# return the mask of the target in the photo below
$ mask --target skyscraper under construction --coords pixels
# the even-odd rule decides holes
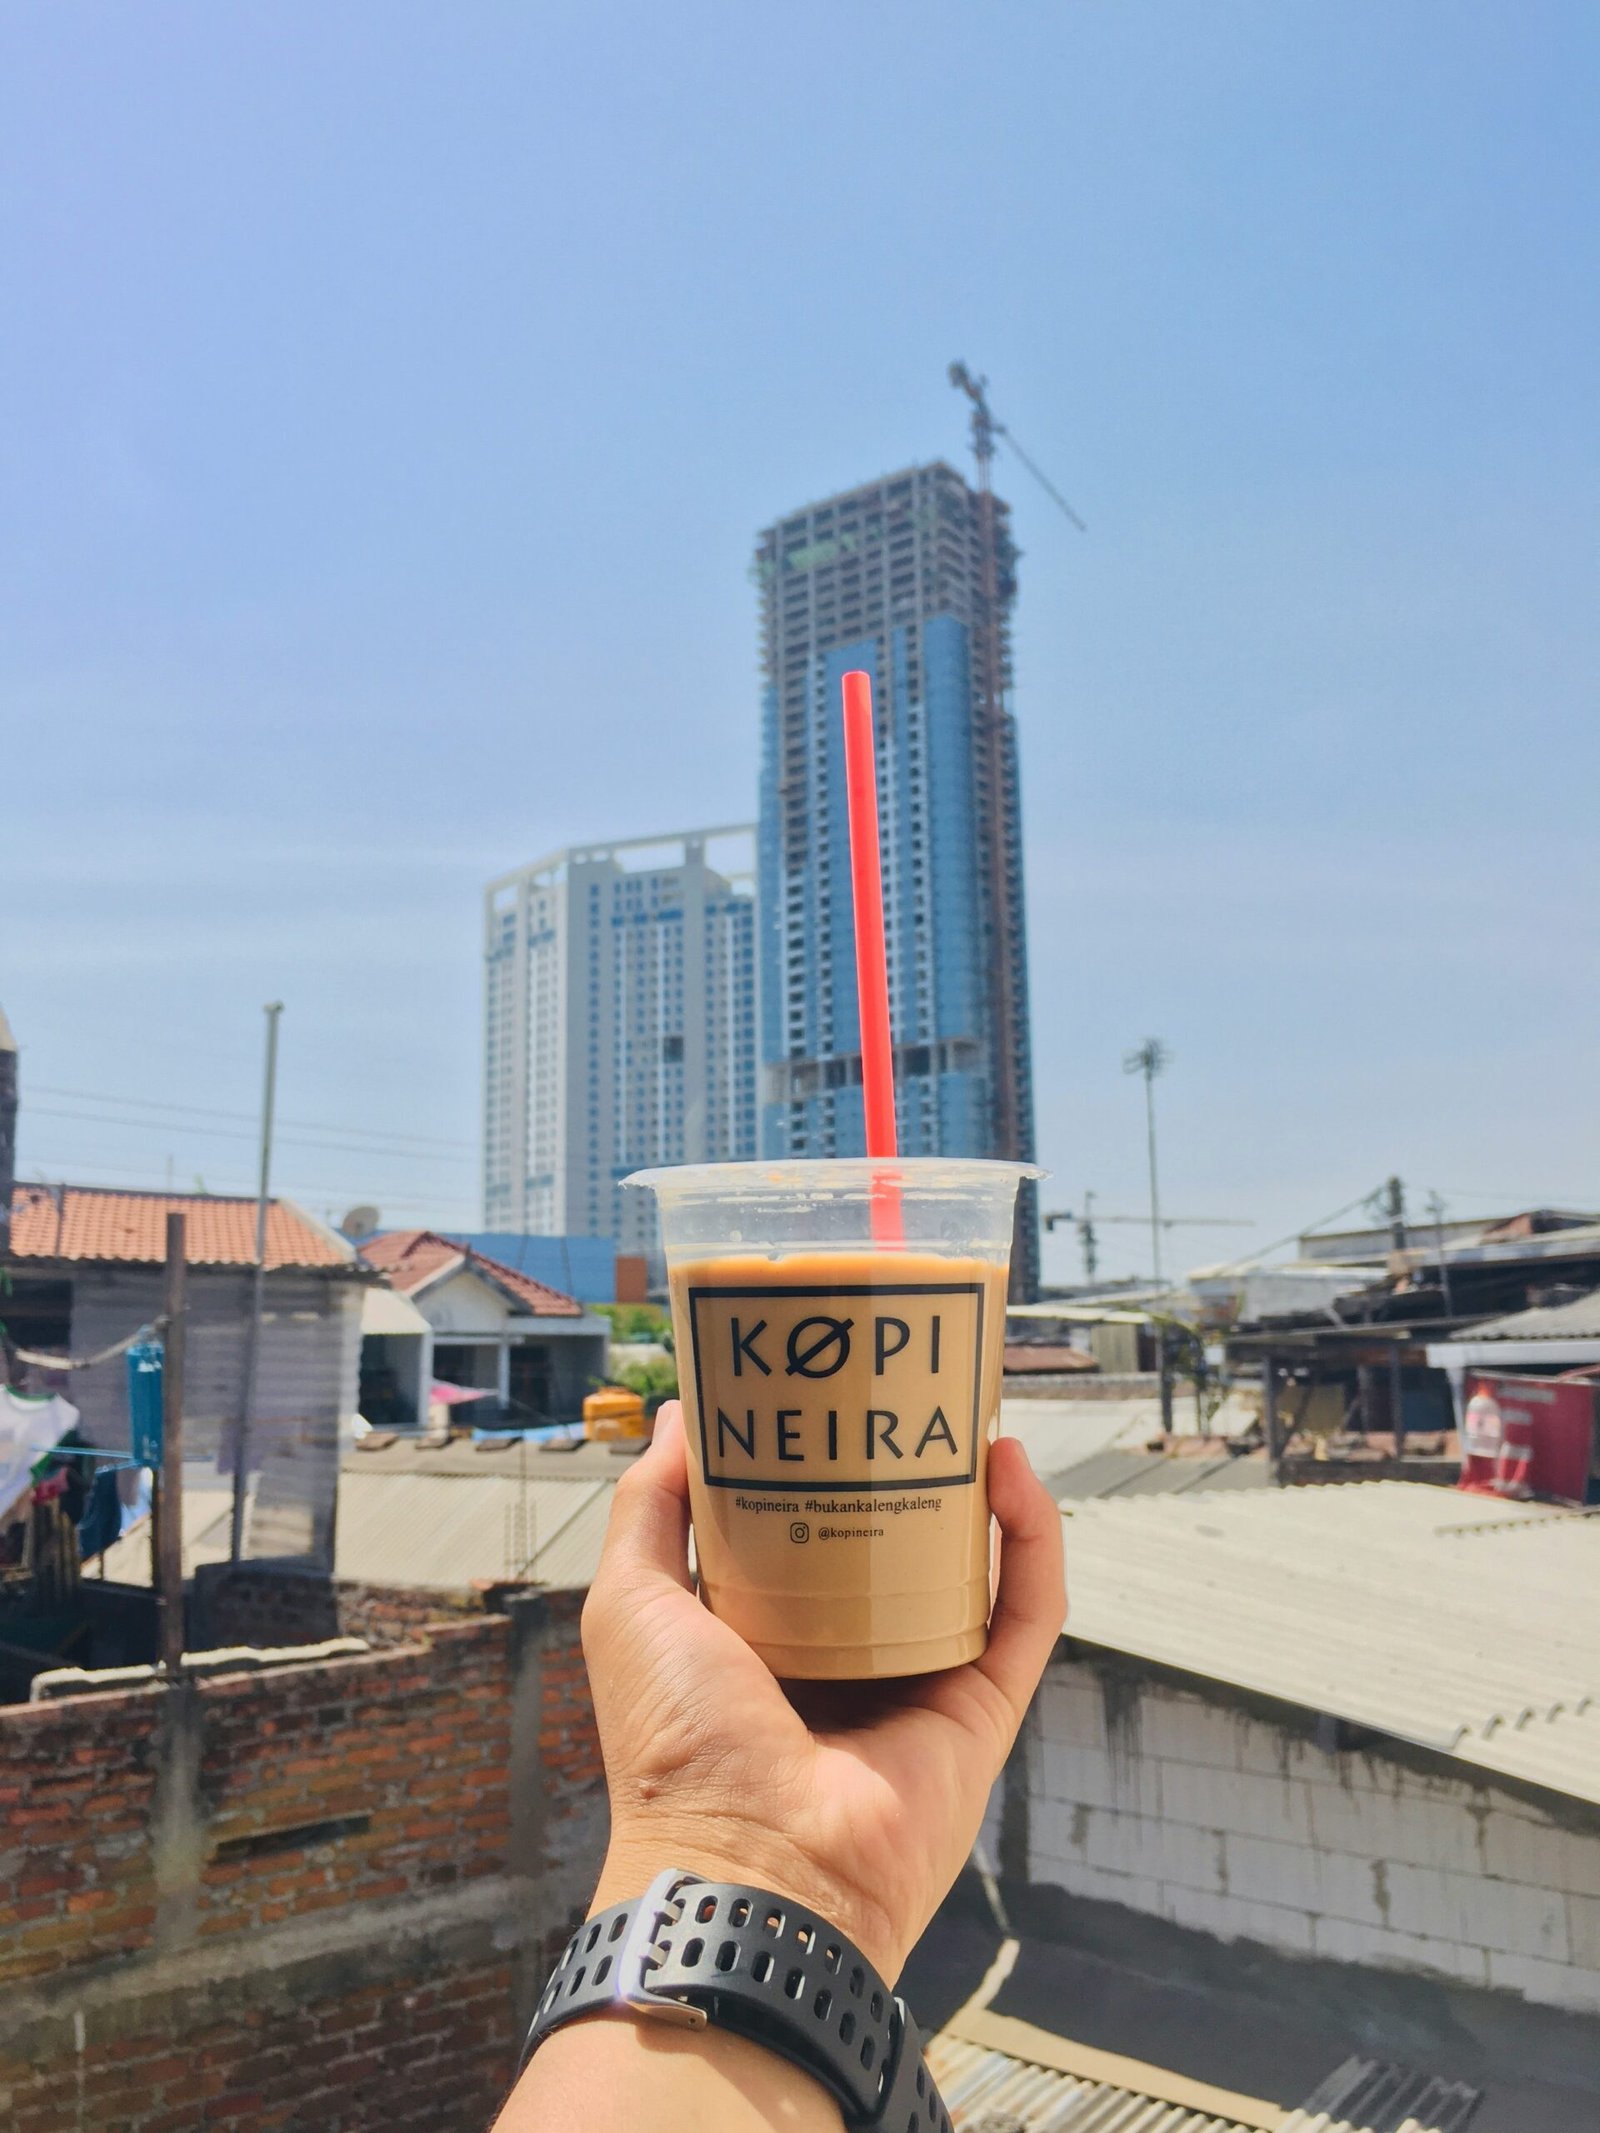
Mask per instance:
[[[862,1153],[864,1141],[840,704],[841,676],[854,667],[872,674],[876,707],[885,906],[900,1146],[905,1153],[1033,1158],[1033,1106],[1016,735],[1008,700],[1016,554],[1005,503],[936,461],[794,511],[759,535],[755,567],[761,595],[764,689],[759,843],[764,1154],[822,1156]],[[1012,1294],[1033,1295],[1038,1279],[1037,1202],[1031,1187],[1020,1198]]]

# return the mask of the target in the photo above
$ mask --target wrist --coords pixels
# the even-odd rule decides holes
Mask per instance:
[[[653,1826],[646,1829],[614,1828],[593,1900],[594,1911],[638,1896],[663,1869],[676,1867],[711,1880],[756,1887],[802,1904],[849,1937],[893,1988],[908,1950],[885,1906],[768,1830]]]

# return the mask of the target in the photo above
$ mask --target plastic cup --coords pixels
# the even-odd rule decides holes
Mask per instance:
[[[1009,1252],[1017,1185],[1041,1172],[1012,1162],[934,1158],[861,1159],[691,1166],[640,1171],[625,1182],[657,1192],[690,1457],[691,1506],[701,1587],[708,1603],[782,1678],[849,1679],[913,1675],[962,1664],[985,1650],[990,1596],[986,1452],[999,1416]]]

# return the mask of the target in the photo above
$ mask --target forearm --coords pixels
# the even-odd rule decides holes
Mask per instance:
[[[826,2091],[806,2073],[768,2049],[716,2028],[692,2030],[652,2021],[603,2014],[572,2021],[543,2041],[500,2117],[494,2133],[554,2133],[554,2129],[580,2126],[654,2133],[841,2133],[841,2113]]]

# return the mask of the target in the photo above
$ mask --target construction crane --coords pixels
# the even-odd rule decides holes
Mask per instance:
[[[1098,1267],[1097,1225],[1104,1223],[1127,1224],[1149,1227],[1149,1215],[1095,1214],[1093,1206],[1096,1195],[1091,1191],[1085,1191],[1081,1214],[1066,1209],[1047,1212],[1042,1217],[1043,1227],[1049,1232],[1064,1223],[1074,1224],[1083,1254],[1085,1281],[1094,1282]],[[1253,1221],[1237,1218],[1178,1218],[1161,1215],[1158,1219],[1161,1228],[1206,1226],[1253,1227]]]
[[[980,488],[988,488],[995,438],[1004,438],[1008,448],[1079,531],[1089,530],[1082,518],[1020,445],[1008,427],[994,417],[986,399],[987,377],[975,377],[962,361],[949,364],[948,375],[951,384],[966,394],[973,403],[973,448],[979,464]]]
[[[977,468],[978,597],[971,627],[972,671],[976,696],[977,841],[985,920],[993,1154],[1030,1163],[1034,1156],[1032,1090],[1026,1055],[1026,955],[1020,855],[1020,813],[1015,725],[1006,700],[1010,674],[1007,616],[1014,593],[1015,550],[991,484],[996,439],[1002,439],[1074,524],[1083,530],[1083,521],[993,415],[986,396],[987,381],[958,361],[948,366],[949,381],[972,402],[971,437]],[[1013,1298],[1028,1300],[1036,1283],[1038,1250],[1036,1189],[1030,1180],[1019,1193],[1011,1265]]]

